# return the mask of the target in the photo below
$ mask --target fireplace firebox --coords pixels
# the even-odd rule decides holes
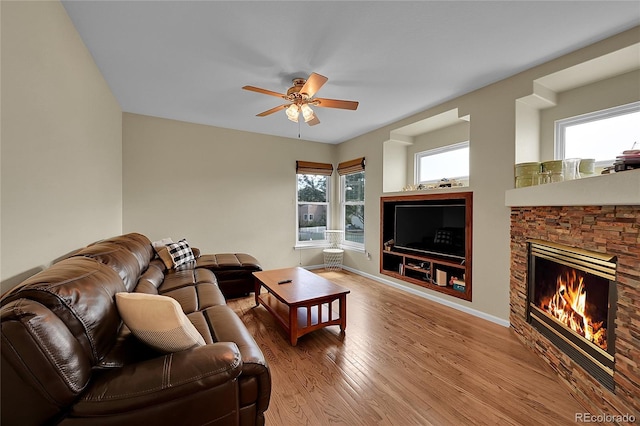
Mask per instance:
[[[617,298],[615,281],[616,269],[616,257],[609,255],[578,249],[550,242],[530,240],[529,247],[527,321],[551,342],[610,390],[614,390],[615,319]]]

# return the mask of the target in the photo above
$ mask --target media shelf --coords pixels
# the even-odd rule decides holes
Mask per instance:
[[[402,196],[381,197],[381,248],[380,273],[410,283],[455,297],[470,301],[472,300],[472,283],[471,279],[472,265],[471,247],[472,225],[472,192],[459,192],[461,193],[417,194]],[[450,256],[446,254],[442,255],[436,252],[430,253],[423,253],[416,250],[395,247],[391,242],[394,238],[396,225],[396,206],[421,206],[464,205],[464,256]],[[434,220],[426,217],[424,220]]]

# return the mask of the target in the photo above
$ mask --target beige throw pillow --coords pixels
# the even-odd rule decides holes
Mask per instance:
[[[173,241],[171,238],[163,238],[163,239],[155,241],[152,242],[152,246],[156,249],[163,247],[174,242]]]
[[[169,244],[173,244],[173,240],[170,238],[163,238],[163,239],[152,242],[152,245],[159,258],[161,259],[167,269],[173,268],[174,264],[173,258],[169,252],[167,246]]]
[[[146,344],[158,350],[166,353],[175,352],[198,346],[206,345],[204,339],[183,312],[179,303],[171,297],[140,293],[130,293],[122,292],[116,294],[116,304],[123,321],[135,336]]]
[[[163,246],[156,249],[156,254],[157,252],[158,256],[162,261],[167,269],[169,269],[173,268],[174,263],[173,262],[173,258],[169,252],[169,250],[167,246]]]

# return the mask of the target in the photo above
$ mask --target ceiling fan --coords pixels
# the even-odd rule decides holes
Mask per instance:
[[[286,94],[283,94],[268,90],[252,86],[243,86],[244,90],[252,91],[285,99],[288,103],[281,105],[260,113],[256,116],[263,117],[272,114],[281,110],[286,109],[286,115],[291,121],[298,122],[300,114],[302,114],[304,121],[311,126],[319,124],[319,120],[310,106],[356,110],[359,102],[353,101],[318,98],[313,98],[317,91],[327,82],[328,78],[316,73],[312,73],[308,79],[298,78],[293,78],[293,85],[288,89]]]

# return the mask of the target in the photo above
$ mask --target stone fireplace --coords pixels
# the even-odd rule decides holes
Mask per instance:
[[[640,295],[640,205],[570,206],[520,205],[511,202],[511,245],[510,320],[511,326],[525,345],[536,353],[557,372],[559,379],[569,386],[575,396],[591,414],[632,415],[640,419]],[[564,264],[553,266],[547,264],[548,246],[553,251],[587,253],[596,260],[615,265],[608,272],[601,274]],[[580,323],[578,331],[558,332],[556,325],[572,321]],[[579,343],[567,343],[566,335],[580,335],[600,333],[595,339],[591,336]],[[561,318],[550,319],[549,309],[560,311]],[[537,289],[529,287],[532,279],[542,280]],[[586,313],[582,304],[588,302],[593,304]],[[566,346],[576,349],[578,356],[566,350]],[[597,361],[585,363],[585,359]]]

